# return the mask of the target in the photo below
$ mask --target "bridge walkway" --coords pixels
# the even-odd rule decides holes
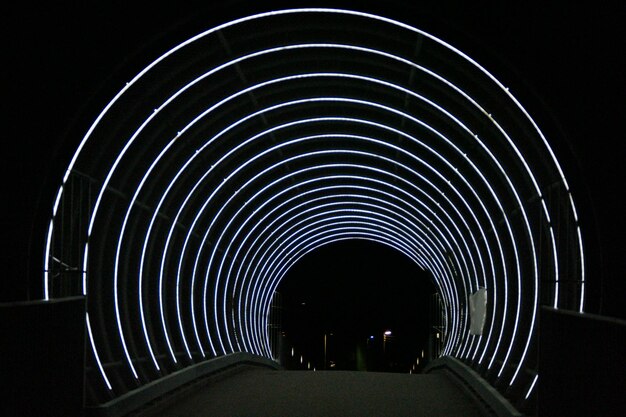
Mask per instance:
[[[251,367],[242,367],[237,372],[210,378],[204,383],[177,395],[169,401],[159,403],[137,414],[141,417],[220,417],[254,416],[263,417],[292,416],[296,417],[319,416],[338,417],[401,416],[459,416],[470,417],[482,415],[478,407],[445,373],[422,374],[418,375],[343,371],[281,371]]]

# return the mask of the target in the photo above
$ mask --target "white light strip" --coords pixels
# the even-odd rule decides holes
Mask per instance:
[[[259,251],[261,246],[255,243],[254,242],[251,246],[250,244],[250,248],[259,247],[259,249],[255,250],[258,252]],[[272,237],[268,237],[267,239],[266,237],[266,241],[273,241],[275,240],[270,238]],[[245,263],[243,260],[240,266],[240,271],[242,270],[241,269]],[[272,226],[272,224],[271,224],[267,226],[265,230],[266,230]],[[249,275],[249,272],[246,272],[246,275]],[[255,255],[254,255],[253,258],[257,256]],[[248,271],[249,269],[251,267],[248,267]],[[237,273],[239,274],[242,272],[239,272]]]
[[[536,374],[534,378],[532,383],[531,383],[530,387],[525,396],[525,399],[528,399],[536,384],[538,380],[538,376],[540,375]]]
[[[86,312],[86,325],[89,338],[92,350],[101,375],[108,389],[112,391],[112,387],[106,374],[99,357],[97,348],[94,339],[89,318],[89,314],[90,313]]]
[[[397,246],[395,240],[388,239],[375,233],[370,234],[363,231],[342,231],[335,232],[308,243],[304,248],[300,248],[296,254],[291,256],[289,260],[276,275],[273,285],[269,288],[268,292],[273,293],[280,282],[292,266],[309,253],[323,246],[340,241],[349,240],[360,239],[377,242],[383,244],[396,250],[408,257],[415,263],[419,265],[421,261],[412,254],[407,252],[402,248]],[[434,279],[435,286],[438,286],[438,282]]]
[[[554,267],[555,269],[555,288],[554,293],[553,308],[557,308],[559,296],[559,276],[558,263],[555,263]],[[552,226],[549,226],[549,231],[553,249],[554,253],[553,254],[555,260],[558,259],[557,255],[555,235],[554,234],[554,230]]]
[[[155,214],[156,216],[156,212],[155,210]],[[239,123],[238,121],[237,123]],[[431,129],[432,129],[432,128],[431,127]],[[169,188],[169,187],[168,186],[168,188]],[[154,216],[153,217],[154,219]],[[151,224],[152,224],[152,223],[151,222]]]
[[[208,238],[208,232],[212,226],[219,216],[221,212],[228,204],[228,202],[232,200],[245,186],[241,188],[237,191],[237,192],[233,194],[229,200],[224,204],[222,204],[221,208],[217,214],[213,216],[213,220],[206,233],[200,246],[200,247],[204,247],[204,243],[207,236]],[[270,149],[269,150],[262,153],[259,155],[263,155],[264,153],[268,153],[274,150],[277,147]],[[215,247],[214,248],[213,254],[211,258],[212,259],[215,252],[215,248],[220,245],[219,244],[219,240],[218,240]],[[394,147],[393,148],[399,152],[407,152],[395,147]],[[249,163],[245,163],[239,167],[238,170],[243,168]],[[378,143],[380,144],[384,144],[387,146],[393,146],[382,142]],[[218,336],[221,341],[221,338],[219,330],[218,331]],[[226,183],[222,183],[218,188],[218,189],[221,187]],[[216,189],[212,195],[214,195],[217,191]],[[216,285],[216,291],[219,286]],[[366,138],[362,138],[361,136],[361,139],[368,139]],[[376,141],[374,142],[378,142],[380,141]],[[226,180],[228,180],[229,176]],[[469,275],[469,270],[468,273]],[[205,290],[206,292],[206,287]],[[205,305],[206,307],[206,302]],[[222,348],[223,350],[223,345]],[[232,345],[231,348],[232,350]]]
[[[337,221],[330,224],[319,226],[304,233],[301,233],[301,230],[296,230],[292,232],[292,235],[285,239],[277,239],[277,241],[288,242],[290,244],[282,249],[282,254],[280,253],[274,258],[279,259],[284,259],[285,257],[284,253],[289,250],[289,246],[294,246],[305,243],[316,237],[316,232],[325,230],[332,226],[349,225],[353,229],[357,228],[356,224],[361,224],[364,226],[372,226],[372,219],[369,219],[366,223],[361,222],[351,221],[343,222]],[[390,237],[393,238],[395,232],[387,229],[380,225],[376,227],[382,228],[382,230],[387,230],[387,233],[391,233]],[[317,221],[307,226],[309,228],[321,222]],[[256,284],[254,292],[257,292],[260,290],[260,286]],[[253,272],[251,276],[258,276],[257,272]],[[281,247],[278,246],[274,253]],[[398,242],[398,236],[394,239]],[[251,295],[254,299],[254,293]],[[381,234],[380,230],[377,234]],[[296,238],[292,237],[294,236],[299,236]],[[297,242],[299,241],[304,241],[301,243]],[[263,272],[259,275],[263,276]],[[257,315],[253,313],[253,315]]]
[[[344,194],[342,195],[334,195],[321,197],[307,201],[287,211],[287,213],[303,206],[329,199],[359,197],[367,200],[390,205],[397,211],[395,212],[383,209],[395,215],[398,211],[404,213],[409,216],[413,215],[397,205],[372,197],[350,194]],[[221,255],[222,260],[219,266],[217,274],[216,282],[219,282],[223,267],[230,250],[232,243],[241,232],[243,227],[251,220],[252,216],[245,220],[230,240],[230,242]],[[315,205],[314,208],[298,213],[300,215],[312,210],[316,210],[333,205],[341,205],[350,204],[354,207],[361,205],[372,207],[372,204],[356,201],[348,202],[340,199],[340,201]],[[225,279],[224,288],[225,295],[222,299],[222,309],[224,324],[227,320],[226,307],[226,301],[229,284],[230,274],[227,274]],[[216,321],[219,321],[217,317],[217,307],[219,303],[217,292],[218,285],[215,285],[216,291],[214,295],[214,313],[216,316]],[[414,230],[419,228],[413,222],[403,215],[398,215],[403,219],[405,223],[413,225]],[[279,205],[282,206],[293,200],[299,200],[303,198],[303,193],[291,198],[286,202]],[[217,240],[214,248],[219,247],[219,243],[229,226],[228,224],[223,230],[222,234]],[[215,255],[215,248],[206,270],[209,271]],[[239,213],[237,213],[232,217],[231,221],[235,219]],[[286,214],[285,212],[281,217]]]
[[[314,152],[304,156],[322,155],[321,154],[331,153],[335,154],[340,153],[345,153],[360,154],[367,155],[372,157],[385,159],[380,156],[376,155],[354,151],[335,150]],[[216,220],[220,216],[215,215],[212,222],[204,236],[200,245],[201,248],[205,246],[204,242],[205,242],[208,236],[211,226]],[[228,179],[232,177],[235,173],[231,173],[225,180],[225,181],[221,184],[213,191],[212,196],[216,194],[222,186],[226,184]],[[255,180],[255,178],[260,177],[264,172],[268,171],[274,167],[265,170],[258,174],[246,183],[249,183]],[[302,155],[296,157],[290,158],[285,161],[281,161],[280,165],[294,160],[303,157]],[[204,204],[201,210],[194,221],[194,225],[198,219],[201,212],[208,204],[210,200],[207,200]],[[198,261],[198,257],[196,257],[195,268],[194,270],[197,270]],[[244,186],[237,191],[237,192],[233,194],[233,197],[242,189],[246,187]],[[243,164],[238,169],[242,168],[247,164]],[[414,173],[419,176],[420,175],[411,170]],[[221,338],[218,334],[218,337],[221,341]],[[193,226],[189,229],[192,230]],[[204,291],[206,293],[206,287]],[[204,303],[205,306],[208,303]],[[406,168],[410,170],[407,166]]]
[[[82,281],[82,290],[83,296],[87,296],[87,266],[89,257],[89,244],[86,244],[84,248],[83,259]]]
[[[190,229],[191,230],[192,229],[199,218],[199,215],[197,215],[195,220]],[[211,195],[211,196],[215,195],[219,189],[223,185],[222,183]],[[359,121],[357,120],[351,119],[339,118],[339,120],[344,120],[355,121]],[[228,178],[232,177],[236,172],[236,171],[232,173],[225,179],[225,181],[229,179]],[[207,206],[210,199],[210,197],[205,203],[202,207],[206,207]],[[206,232],[205,237],[203,240],[204,241],[206,240],[206,236],[208,236],[208,232],[207,234]],[[188,234],[188,236],[186,240],[187,243],[190,235],[190,234]],[[186,244],[184,244],[183,247],[184,249],[186,246]],[[400,151],[407,152],[403,150],[402,150]],[[195,270],[198,268],[196,267],[194,270]],[[241,169],[241,167],[237,169]],[[251,138],[249,141],[252,140]],[[222,160],[224,158],[223,156]],[[203,246],[203,244],[200,245]],[[336,118],[331,118],[334,119]]]
[[[426,225],[402,207],[385,200],[360,194],[333,194],[308,200],[288,210],[282,214],[266,227],[266,231],[272,225],[291,212],[308,205],[325,200],[334,199],[341,199],[339,201],[322,205],[317,205],[313,208],[318,209],[329,205],[348,204],[343,198],[358,198],[389,205],[394,208],[397,212],[401,212],[414,219],[412,221],[403,216],[405,223],[413,225],[413,230],[421,230],[414,222],[422,223],[422,227],[426,227]],[[221,254],[222,260],[217,274],[218,278],[222,275],[222,271],[224,263],[228,257],[231,246],[247,223],[253,221],[253,216],[250,216],[244,221],[230,240],[228,247]],[[307,194],[315,192],[328,192],[333,189],[343,188],[341,189],[349,188],[346,186],[332,186],[318,189],[299,194],[278,205],[269,213],[264,218],[270,215],[275,211],[285,205],[295,200],[303,200]],[[231,259],[230,267],[226,276],[226,280],[224,286],[226,292],[228,291],[229,283],[229,278],[231,275],[234,264],[234,260],[238,259],[238,255],[241,248],[241,244],[238,249]],[[223,299],[223,310],[224,320],[226,320],[226,295]],[[264,219],[254,222],[255,229]],[[237,276],[233,282],[233,287],[237,287]],[[385,192],[388,198],[398,198]],[[364,203],[355,201],[355,206]],[[217,297],[215,297],[215,305],[218,305]],[[299,216],[307,211],[298,213]],[[300,183],[295,186],[300,188]],[[221,235],[217,242],[221,241]],[[238,215],[236,214],[233,219]]]
[[[48,231],[48,235],[46,245],[46,252],[47,256],[45,256],[44,261],[44,300],[47,301],[50,299],[50,290],[49,285],[50,287],[49,276],[49,264],[51,252],[50,248],[51,248],[52,241],[53,225],[54,219],[51,219],[49,224]]]
[[[583,249],[583,244],[580,226],[577,226],[577,233],[579,245],[580,260],[581,276],[581,292],[580,299],[579,312],[583,312],[584,303],[585,295],[585,261]]]
[[[549,145],[535,123],[525,110],[509,92],[502,85],[499,81],[479,65],[461,52],[442,41],[428,34],[411,27],[392,20],[364,13],[354,12],[342,10],[324,9],[296,9],[277,12],[265,13],[236,20],[217,27],[192,38],[169,51],[156,60],[140,73],[123,89],[114,98],[105,108],[92,125],[79,146],[64,177],[63,184],[65,184],[74,165],[87,140],[104,115],[109,109],[127,89],[145,74],[168,56],[199,39],[224,28],[254,19],[262,18],[290,13],[333,13],[350,15],[379,20],[388,23],[413,31],[427,37],[452,51],[465,59],[491,78],[507,94],[526,116],[533,125],[543,140],[561,176],[564,186],[568,192],[569,188],[565,179],[562,171]],[[54,213],[48,233],[48,241],[46,245],[47,251],[46,255],[44,277],[44,291],[46,299],[50,296],[48,287],[49,275],[47,270],[49,265],[48,257],[51,256],[50,250],[51,244],[53,223],[55,215]],[[584,256],[582,250],[583,249],[580,228],[577,228],[581,260],[581,270],[582,280],[580,306],[581,312],[584,300]],[[96,217],[95,212],[100,203],[100,196],[96,203],[96,208],[90,222],[89,231],[89,237]],[[518,371],[522,365],[530,340],[529,336],[522,358],[519,362]],[[535,311],[536,313],[537,301],[538,280],[536,276],[535,291]],[[130,360],[126,349],[122,330],[120,329],[120,334],[127,358]],[[570,195],[571,208],[576,219],[577,214]],[[530,328],[529,335],[532,336],[534,325],[534,313]],[[518,311],[516,315],[516,324],[519,314],[519,299],[518,301]],[[544,203],[544,212],[548,217],[547,209]],[[62,192],[62,186],[57,197],[59,199]],[[529,171],[529,169],[522,158],[522,162]],[[521,290],[521,284],[518,279],[518,285]],[[514,340],[517,324],[514,328]],[[104,183],[108,182],[109,178],[108,176]],[[86,289],[86,282],[82,285]],[[88,263],[85,258],[84,264]],[[532,244],[532,233],[530,239]],[[116,298],[116,309],[118,308]],[[535,182],[537,190],[539,189]],[[522,295],[518,294],[518,298]],[[534,179],[531,174],[531,179]],[[536,264],[535,271],[537,271]],[[125,148],[122,153],[127,149]],[[132,369],[132,363],[130,365]]]
[[[403,230],[393,223],[398,223],[398,221],[376,212],[361,210],[344,209],[342,210],[330,210],[319,213],[315,215],[311,215],[291,226],[277,237],[268,236],[265,241],[277,246],[277,247],[271,255],[278,261],[285,257],[280,254],[275,255],[276,251],[287,242],[291,245],[295,245],[298,239],[309,233],[296,237],[305,227],[309,228],[316,225],[331,221],[336,225],[338,220],[346,219],[351,224],[368,224],[376,220],[376,224],[381,224],[383,229],[391,233],[395,231],[399,233],[409,233],[405,236],[412,242],[407,241],[405,243],[416,250],[420,247],[423,247],[419,242],[410,237],[411,233],[411,229]],[[259,276],[262,281],[267,274],[264,266],[257,274],[256,269],[252,274],[253,278]],[[271,258],[270,257],[265,261],[261,260],[266,257],[264,254],[259,261],[267,265]],[[255,291],[258,292],[263,285],[256,284]],[[284,238],[290,231],[295,231],[288,238]],[[320,217],[324,217],[308,224],[304,224]],[[439,259],[443,256],[440,254],[434,257]],[[349,215],[338,215],[342,213],[349,213]],[[372,215],[381,216],[382,220]]]
[[[136,132],[134,136],[133,134],[133,138],[134,138],[138,135],[137,134]],[[144,125],[145,126],[147,121],[142,125],[142,129]],[[155,111],[155,113],[159,112],[157,111],[159,110]],[[120,330],[120,335],[121,333],[121,328]],[[169,344],[169,339],[168,341],[168,346]],[[170,347],[170,352],[171,350],[171,345]],[[93,222],[90,224],[93,225]],[[124,341],[123,344],[125,344]],[[146,337],[147,339],[147,334]],[[152,115],[151,117],[153,117]],[[119,162],[119,159],[118,160]],[[155,364],[156,366],[156,363]]]
[[[255,212],[261,209],[266,204],[270,202],[279,195],[292,189],[299,188],[314,182],[327,180],[334,183],[348,179],[352,181],[356,180],[368,182],[372,182],[379,185],[384,185],[401,193],[405,193],[407,192],[393,185],[384,183],[367,177],[349,176],[330,176],[318,178],[294,184],[264,202]],[[276,209],[281,207],[279,205],[273,209],[261,219],[255,223],[254,227],[247,234],[233,258],[234,259],[238,259],[239,252],[254,230],[270,216]],[[259,238],[257,237],[249,246],[248,251],[240,264],[238,273],[237,273],[235,281],[237,281],[249,252],[253,248],[257,246],[256,242]],[[280,218],[277,218],[268,225],[259,235],[259,237],[265,233],[268,229],[272,229],[272,225],[277,222]],[[410,194],[405,195],[410,199],[416,199]],[[416,204],[423,205],[422,201],[415,200]],[[241,304],[239,304],[239,314],[241,317]],[[231,275],[232,266],[228,274]],[[323,169],[328,167],[319,167]],[[321,187],[315,190],[323,189]]]

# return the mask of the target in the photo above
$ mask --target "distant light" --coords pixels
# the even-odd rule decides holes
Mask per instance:
[[[419,357],[416,362],[417,365],[419,365]]]
[[[295,354],[294,349],[292,346],[291,352],[291,356],[294,357],[294,352]]]
[[[424,350],[422,350],[421,353],[421,357],[424,358]]]
[[[301,354],[300,361],[301,365],[303,362],[303,357]]]
[[[304,306],[307,304],[304,302],[302,302],[301,305]]]
[[[388,330],[384,332],[384,335],[389,336],[393,333],[389,330]]]
[[[374,336],[372,335],[368,338],[373,339],[374,339]]]
[[[439,333],[436,333],[436,337],[438,340],[440,336]]]

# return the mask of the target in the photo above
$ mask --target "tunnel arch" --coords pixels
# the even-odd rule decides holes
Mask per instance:
[[[530,353],[536,338],[539,305],[583,311],[585,299],[585,260],[578,216],[569,185],[550,145],[529,113],[502,83],[467,55],[434,36],[400,22],[361,12],[331,9],[294,9],[253,15],[217,26],[184,42],[160,56],[128,82],[104,108],[84,136],[65,173],[53,207],[46,242],[43,285],[46,300],[68,294],[64,268],[74,264],[81,277],[73,289],[87,297],[86,321],[94,369],[88,378],[99,400],[114,397],[202,360],[241,350],[269,357],[267,315],[273,292],[286,271],[303,254],[334,239],[373,239],[401,251],[431,273],[446,307],[445,352],[466,362],[494,384],[528,398],[537,380],[536,358]],[[488,312],[484,336],[469,335],[468,296],[480,287],[488,289]]]

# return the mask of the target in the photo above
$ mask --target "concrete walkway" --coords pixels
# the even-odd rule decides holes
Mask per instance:
[[[226,417],[247,416],[271,417],[288,416],[300,417],[315,416],[359,417],[374,416],[430,416],[455,416],[472,417],[481,415],[478,408],[444,374],[428,374],[420,375],[334,371],[278,371],[255,368],[249,368],[225,377],[212,379],[138,415],[142,417],[154,416],[171,417]]]

